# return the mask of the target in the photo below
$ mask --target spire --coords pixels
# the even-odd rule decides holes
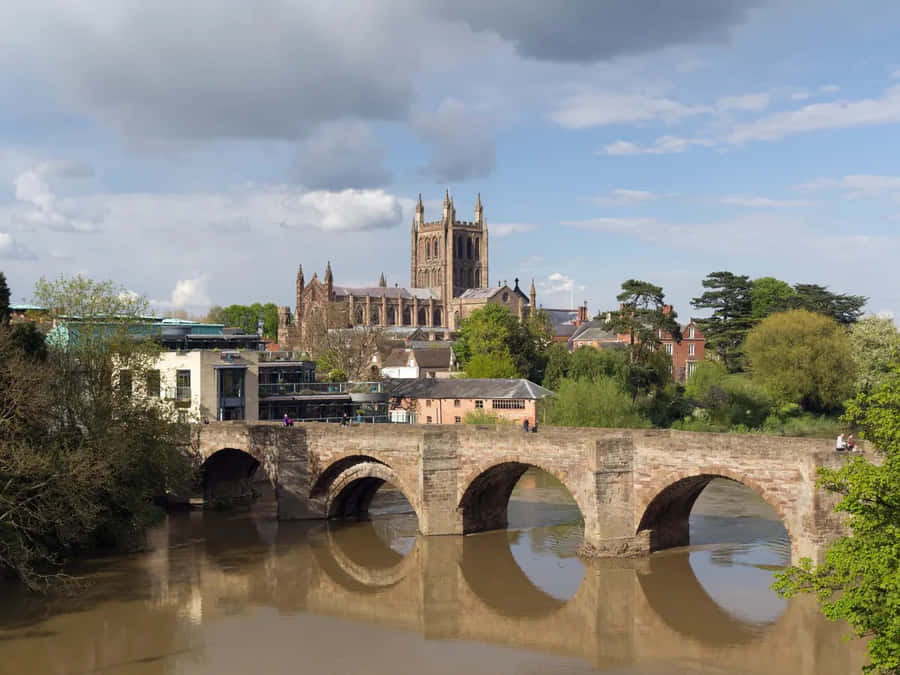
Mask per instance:
[[[532,308],[536,308],[536,290],[534,280],[534,278],[532,278],[530,290],[530,304]]]
[[[416,207],[416,213],[420,213],[424,212],[424,207],[422,199],[422,194],[420,193],[422,192],[418,193],[418,199]]]
[[[304,275],[302,265],[301,263],[298,268],[297,277],[296,276],[298,290],[304,288]]]
[[[379,281],[379,287],[387,287],[386,280],[383,273],[381,273]]]
[[[329,283],[329,282],[333,281],[333,277],[331,268],[329,260],[326,265],[325,274],[325,283]]]
[[[449,189],[445,189],[445,196],[443,204],[444,207],[448,207],[450,205],[451,201],[449,194]]]

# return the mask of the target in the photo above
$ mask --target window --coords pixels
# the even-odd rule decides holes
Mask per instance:
[[[133,384],[132,372],[129,370],[123,370],[119,372],[119,387],[120,393],[124,396],[131,396]]]
[[[525,409],[525,401],[520,399],[501,399],[492,401],[492,409]]]
[[[688,333],[688,337],[693,340],[695,337],[695,330],[694,326],[690,326]]]
[[[693,343],[689,343],[688,348],[688,352],[689,356],[695,356],[695,344]]]
[[[479,409],[483,409],[484,407],[484,401],[480,400],[476,400],[475,403],[475,408]]]
[[[454,400],[454,407],[460,407],[461,404],[459,399],[455,399],[457,400]]]
[[[457,416],[453,419],[455,420],[455,424],[460,424],[461,422],[461,417]]]
[[[432,402],[430,399],[425,401],[425,404],[427,408],[430,408],[432,404]]]
[[[686,364],[686,377],[690,377],[693,373],[695,368],[696,362],[690,361],[689,360]]]
[[[672,355],[673,353],[673,343],[665,343],[665,350],[667,354]]]
[[[426,259],[430,259],[431,255],[431,245],[430,240],[426,242]]]
[[[191,401],[191,370],[178,370],[176,373],[176,401]]]
[[[432,418],[431,416],[427,416],[426,419],[426,423],[428,424],[432,424]]]
[[[159,370],[149,370],[146,375],[146,396],[159,399],[161,391],[161,378]]]

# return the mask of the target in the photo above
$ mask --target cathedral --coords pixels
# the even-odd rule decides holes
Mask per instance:
[[[489,281],[488,250],[488,228],[479,194],[476,202],[473,221],[457,221],[455,207],[448,190],[444,196],[442,216],[439,220],[426,221],[420,193],[411,227],[409,287],[389,286],[382,273],[378,286],[354,287],[336,285],[329,261],[321,281],[316,273],[307,284],[301,265],[296,278],[296,303],[292,315],[289,307],[279,308],[278,341],[282,348],[297,347],[303,343],[305,333],[315,322],[315,316],[327,316],[328,327],[405,327],[419,330],[430,339],[447,339],[472,312],[488,304],[503,304],[521,321],[535,305],[535,290],[533,282],[528,297],[519,288],[517,278],[512,289],[503,282],[492,288]]]

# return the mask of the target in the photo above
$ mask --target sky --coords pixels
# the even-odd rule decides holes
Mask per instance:
[[[621,282],[632,277],[661,285],[681,318],[697,314],[690,305],[707,273],[718,270],[829,286],[834,291],[868,296],[868,312],[900,316],[900,53],[896,40],[900,5],[879,0],[687,0],[683,2],[575,0],[374,0],[364,3],[288,0],[168,2],[33,0],[0,6],[0,264],[16,301],[28,301],[37,278],[76,274],[111,280],[150,299],[160,311],[183,309],[199,315],[211,304],[270,302],[291,306],[297,265],[321,276],[329,260],[339,285],[373,285],[383,271],[389,284],[409,285],[409,231],[416,196],[423,193],[426,221],[439,218],[444,189],[450,189],[459,219],[470,220],[480,191],[490,234],[490,282],[534,279],[541,306],[568,307],[587,301],[591,313],[614,307]]]

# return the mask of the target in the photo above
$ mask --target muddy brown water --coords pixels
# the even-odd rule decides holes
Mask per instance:
[[[146,553],[84,562],[72,571],[84,580],[77,592],[37,597],[7,590],[0,597],[0,673],[139,675],[256,675],[292,673],[428,674],[473,673],[613,673],[617,674],[730,673],[845,675],[858,672],[865,661],[864,644],[842,639],[849,629],[824,620],[808,597],[785,602],[769,590],[773,571],[789,563],[790,542],[776,515],[751,491],[727,480],[714,480],[697,501],[691,519],[691,547],[658,553],[645,560],[584,563],[575,555],[583,535],[580,514],[566,491],[547,474],[526,472],[509,505],[509,530],[462,537],[417,537],[415,517],[400,494],[385,487],[378,493],[369,521],[335,523],[279,523],[272,517],[271,504],[260,504],[249,513],[175,513],[151,534],[152,550]]]

